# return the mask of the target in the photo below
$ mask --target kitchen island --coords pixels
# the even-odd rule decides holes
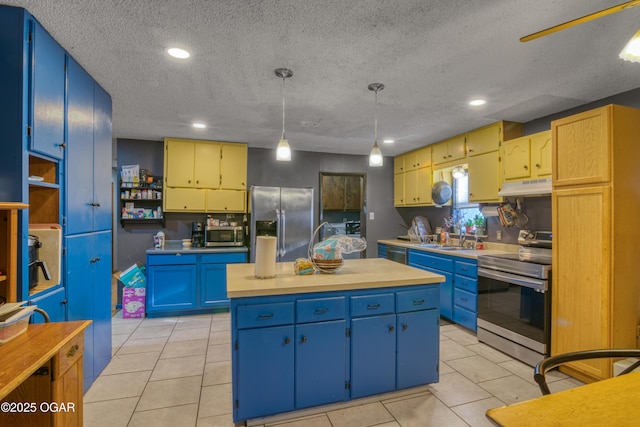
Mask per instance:
[[[438,381],[439,347],[439,283],[445,280],[443,276],[383,259],[346,259],[342,269],[333,274],[294,275],[293,263],[277,263],[275,279],[258,279],[254,277],[254,264],[227,264],[227,295],[230,299],[232,339],[233,415],[237,422],[433,383]]]

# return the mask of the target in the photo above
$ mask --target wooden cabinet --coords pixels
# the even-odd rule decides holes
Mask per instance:
[[[409,171],[404,174],[404,193],[405,205],[419,205],[424,206],[433,204],[431,196],[432,182],[432,172],[431,167],[418,169]]]
[[[466,134],[462,134],[432,145],[432,160],[433,164],[439,164],[464,159],[466,156],[465,144],[466,138]]]
[[[164,212],[171,212],[187,211],[192,212],[246,212],[247,144],[228,143],[170,138],[165,138],[165,159],[164,163],[165,187]],[[207,190],[216,190],[220,192],[213,193]]]
[[[322,174],[322,206],[323,210],[331,210],[344,211],[353,210],[358,211],[362,209],[363,204],[362,179],[362,175],[338,175]]]
[[[400,174],[405,172],[405,157],[404,155],[400,155],[395,157],[394,158],[394,175]]]
[[[487,153],[467,158],[468,171],[469,202],[473,203],[484,202],[491,202],[500,201],[498,194],[501,186],[500,161],[500,156],[498,151]]]
[[[90,322],[59,322],[29,326],[28,331],[3,346],[0,359],[3,369],[0,375],[0,399],[4,402],[8,402],[20,405],[22,410],[0,412],[0,426],[61,426],[78,427],[83,425],[83,384],[82,365],[84,353],[83,332]]]
[[[17,302],[17,279],[18,275],[17,266],[17,258],[18,252],[17,248],[18,242],[18,210],[26,209],[28,205],[22,203],[0,202],[0,209],[0,240],[0,302]]]
[[[426,167],[431,166],[432,162],[432,151],[431,146],[427,146],[410,152],[403,155],[405,159],[404,164],[405,168],[405,172],[422,168]]]
[[[640,210],[640,199],[635,196],[640,176],[637,166],[640,162],[640,151],[636,150],[637,136],[640,132],[640,110],[613,105],[607,106],[561,119],[552,122],[553,148],[552,232],[554,236],[553,255],[553,283],[551,345],[551,355],[590,349],[609,348],[635,348],[637,344],[637,326],[640,322],[638,311],[640,296],[637,280],[640,271],[635,248],[640,235],[640,230],[629,225],[629,215]],[[612,377],[612,360],[572,362],[564,371],[586,382]]]
[[[522,124],[513,122],[500,121],[484,127],[468,132],[466,141],[467,151],[467,157],[475,156],[499,150],[503,142],[510,139],[518,137],[522,134]]]
[[[506,141],[503,142],[502,157],[503,173],[504,181],[518,181],[522,180],[544,178],[551,175],[552,153],[552,145],[551,130]]]

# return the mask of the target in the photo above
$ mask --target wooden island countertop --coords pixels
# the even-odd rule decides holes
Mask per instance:
[[[293,262],[276,263],[276,277],[269,279],[259,279],[254,277],[255,264],[227,264],[227,297],[232,298],[293,294],[319,292],[380,288],[412,285],[435,284],[445,281],[444,276],[380,258],[356,259],[345,260],[342,268],[334,274],[317,273],[310,275],[294,275]]]

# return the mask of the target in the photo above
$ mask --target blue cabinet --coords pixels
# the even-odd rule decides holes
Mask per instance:
[[[73,234],[112,229],[111,181],[111,99],[77,63],[73,58],[68,57],[68,135],[66,210],[69,219],[66,229],[66,234]]]
[[[477,260],[473,259],[438,254],[431,252],[415,250],[409,250],[409,265],[429,271],[441,274],[447,279],[441,285],[440,302],[440,314],[445,317],[473,331],[477,331]]]
[[[232,331],[232,362],[234,417],[235,422],[416,386],[438,381],[439,345],[439,285],[420,285],[381,289],[239,298],[231,299]]]
[[[112,351],[111,334],[111,266],[111,231],[96,233],[89,233],[67,237],[64,242],[67,249],[66,269],[67,315],[67,320],[93,320],[92,324],[85,330],[85,347],[83,359],[84,379],[83,387],[86,391],[110,361]]]
[[[381,258],[386,258],[387,256],[387,245],[385,244],[380,244],[379,242],[378,247],[378,257]]]
[[[33,124],[31,132],[31,149],[35,152],[61,160],[64,156],[64,130],[65,66],[65,53],[61,46],[57,43],[37,21],[31,19],[31,45],[33,62],[32,87]]]
[[[46,312],[51,322],[61,322],[66,320],[66,306],[67,302],[66,297],[65,288],[61,286],[59,286],[39,294],[30,300],[30,305],[35,305]],[[45,319],[41,314],[34,314],[32,317],[32,323],[44,323]]]
[[[229,307],[229,301],[226,294],[226,263],[247,263],[247,252],[211,253],[199,253],[185,254],[181,252],[169,252],[162,254],[147,254],[147,305],[146,310],[149,317],[172,315],[194,314],[201,312],[210,312],[210,308],[223,307]]]
[[[440,315],[449,319],[453,320],[453,274],[454,262],[452,257],[443,256],[429,252],[413,250],[409,250],[408,261],[408,265],[443,275],[446,280],[440,284]]]

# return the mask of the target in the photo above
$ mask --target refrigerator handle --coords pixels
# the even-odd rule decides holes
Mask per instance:
[[[281,225],[281,236],[280,240],[281,244],[281,249],[280,256],[283,257],[286,253],[285,247],[286,237],[285,233],[286,225],[286,220],[285,209],[282,209],[281,214],[281,220],[282,218]]]
[[[281,233],[282,227],[282,219],[280,209],[276,208],[275,212],[276,212],[277,229],[276,230],[277,245],[276,252],[277,257],[278,259],[281,255],[281,246],[282,236],[281,238],[282,232]]]

